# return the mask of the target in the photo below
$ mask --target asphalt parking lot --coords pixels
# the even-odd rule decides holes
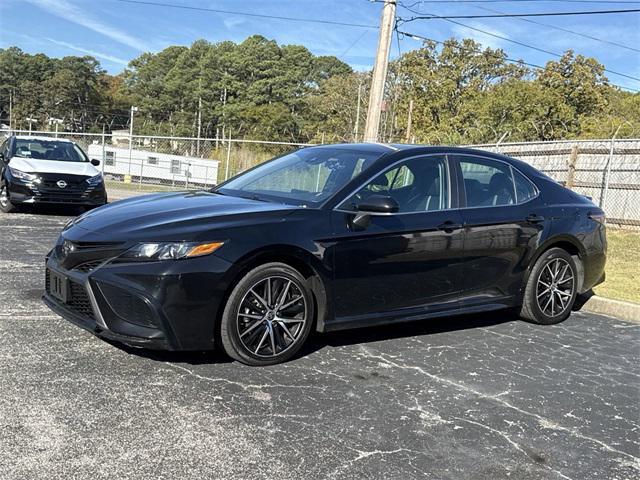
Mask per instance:
[[[520,322],[510,313],[480,315],[315,336],[300,357],[286,364],[267,368],[252,368],[231,362],[221,354],[161,354],[121,348],[101,340],[61,319],[42,304],[44,256],[69,217],[54,211],[47,214],[0,214],[0,479],[62,478],[335,479],[631,479],[640,476],[640,325],[578,312],[560,326],[542,327]]]

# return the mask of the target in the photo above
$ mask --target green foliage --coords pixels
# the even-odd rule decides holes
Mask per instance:
[[[370,79],[369,73],[357,73],[339,59],[329,56],[315,56],[302,45],[282,45],[256,34],[237,44],[229,41],[211,43],[201,39],[190,46],[171,46],[157,53],[146,53],[133,60],[121,75],[107,75],[93,57],[67,57],[55,60],[41,54],[29,55],[14,47],[0,50],[0,113],[7,124],[9,96],[12,92],[14,127],[27,128],[26,117],[39,118],[36,128],[47,128],[48,118],[64,118],[66,131],[96,131],[128,128],[130,105],[137,105],[135,134],[197,136],[199,123],[201,135],[300,142],[337,142],[361,140],[366,116]],[[429,41],[390,64],[381,125],[381,141],[408,141],[436,144],[461,144],[495,142],[500,139],[519,141],[610,137],[617,131],[619,137],[637,136],[640,131],[640,96],[610,86],[601,63],[568,50],[559,60],[548,62],[544,70],[536,71],[508,60],[503,50],[484,48],[473,40],[449,40],[439,46]],[[407,131],[410,102],[413,106],[411,132]]]
[[[612,135],[617,126],[624,123],[626,127],[620,130],[621,136],[630,135],[633,129],[630,124],[640,125],[640,113],[637,107],[640,95],[623,92],[609,85],[604,73],[604,67],[594,59],[581,56],[569,51],[557,61],[548,62],[544,70],[531,71],[523,65],[508,62],[503,50],[481,49],[479,44],[471,40],[449,40],[440,48],[427,41],[422,48],[407,53],[393,64],[387,91],[391,103],[396,98],[397,109],[388,121],[394,126],[386,139],[402,138],[406,131],[409,100],[414,102],[412,140],[421,143],[441,143],[466,144],[495,142],[504,136],[508,141],[526,141],[599,136],[605,138]],[[602,121],[603,116],[611,120],[604,126]]]
[[[319,89],[321,84],[334,76],[351,72],[351,68],[334,57],[316,57],[303,46],[293,45],[280,46],[274,41],[255,34],[238,45],[231,42],[211,43],[201,40],[186,48],[166,50],[155,55],[147,54],[133,61],[125,74],[127,86],[133,99],[148,120],[141,133],[152,133],[159,130],[159,126],[163,121],[171,129],[168,134],[194,136],[197,131],[198,111],[201,114],[202,136],[224,135],[235,138],[246,137],[257,139],[301,140],[306,123],[307,98]]]
[[[68,129],[84,132],[91,124],[93,119],[100,115],[107,83],[105,73],[101,68],[97,60],[90,56],[78,57],[71,56],[60,59],[52,59],[40,54],[32,55],[26,54],[16,47],[0,50],[0,108],[4,120],[8,117],[9,95],[15,97],[13,114],[17,121],[14,126],[24,128],[28,125],[25,119],[30,116],[39,120],[37,127],[41,128],[45,126],[50,118],[64,118]]]

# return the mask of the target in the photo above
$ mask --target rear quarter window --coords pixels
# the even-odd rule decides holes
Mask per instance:
[[[530,200],[535,197],[538,193],[538,191],[534,184],[526,177],[517,170],[513,168],[513,175],[515,187],[516,195],[516,202],[519,204],[524,203]]]

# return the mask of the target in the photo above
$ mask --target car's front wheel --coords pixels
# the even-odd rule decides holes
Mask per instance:
[[[541,324],[554,324],[565,320],[570,314],[576,298],[578,281],[576,263],[570,254],[561,248],[551,248],[540,256],[534,265],[528,280],[525,291],[522,308],[520,314],[524,319]]]
[[[12,203],[10,199],[8,188],[5,183],[0,183],[0,211],[6,213],[10,213],[16,210],[16,207]]]
[[[240,362],[254,366],[271,365],[289,360],[301,347],[309,335],[315,316],[313,297],[305,279],[298,271],[283,263],[268,263],[251,270],[240,280],[233,290],[227,302],[222,318],[220,331],[222,343],[227,354]]]

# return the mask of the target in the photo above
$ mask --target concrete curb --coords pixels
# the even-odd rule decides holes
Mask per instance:
[[[618,319],[640,324],[640,304],[630,302],[615,300],[593,295],[582,305],[581,309],[588,312],[616,317]]]

